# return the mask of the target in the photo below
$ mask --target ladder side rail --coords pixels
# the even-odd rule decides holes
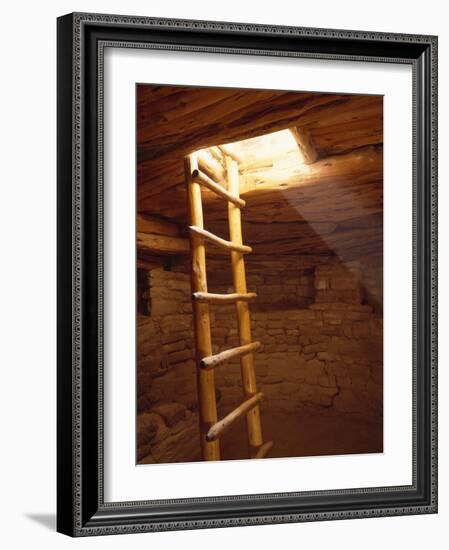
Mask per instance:
[[[193,309],[196,356],[196,370],[199,413],[199,425],[203,460],[220,460],[220,454],[219,441],[208,441],[206,437],[208,432],[213,425],[217,423],[217,411],[214,376],[214,370],[206,370],[199,367],[202,359],[212,354],[211,334],[209,304],[205,302],[193,300],[192,305]],[[190,224],[200,228],[204,228],[203,212],[200,185],[192,180],[192,172],[198,168],[197,159],[195,153],[185,157],[185,174],[186,178]],[[191,248],[191,284],[192,292],[207,292],[206,258],[204,240],[191,232],[190,238]]]
[[[259,404],[258,404],[246,414],[249,451],[249,456],[254,459],[263,443]],[[257,393],[257,387],[254,366],[254,357],[251,353],[241,356],[240,360],[243,389],[245,398],[249,398]],[[251,327],[249,307],[248,302],[238,301],[236,305],[240,346],[252,343]],[[245,294],[247,290],[244,256],[241,252],[233,251],[231,253],[234,292]],[[229,235],[231,242],[242,245],[241,210],[233,204],[228,202]],[[237,162],[226,155],[226,162],[228,181],[228,191],[235,196],[239,197],[239,179]]]

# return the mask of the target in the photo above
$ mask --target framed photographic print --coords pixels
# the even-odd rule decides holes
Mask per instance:
[[[436,314],[437,86],[437,37],[427,36],[72,13],[58,19],[58,531],[79,536],[437,512]]]

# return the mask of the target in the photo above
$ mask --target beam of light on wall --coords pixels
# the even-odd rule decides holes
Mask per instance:
[[[332,236],[338,224],[329,223],[325,209],[321,220],[308,220],[300,202],[290,200],[295,187],[300,187],[310,185],[319,185],[319,181],[312,183],[316,176],[316,164],[312,163],[306,164],[302,151],[294,135],[294,130],[287,129],[279,131],[227,144],[225,148],[239,158],[239,166],[241,187],[240,192],[243,196],[248,192],[274,191],[278,190],[281,196],[289,202],[298,213],[298,217],[308,224],[310,228],[328,247],[329,251],[346,263],[349,270],[353,270],[345,243],[340,243]],[[357,185],[352,189],[347,189],[345,193],[350,193],[354,203],[360,200]],[[337,178],[335,185],[340,185]]]

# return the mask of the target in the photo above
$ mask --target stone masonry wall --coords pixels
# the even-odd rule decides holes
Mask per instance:
[[[159,268],[148,271],[149,303],[149,316],[140,315],[138,319],[137,338],[137,352],[138,370],[137,389],[138,411],[137,427],[138,435],[138,460],[146,463],[155,462],[189,461],[200,459],[198,441],[198,423],[191,297],[189,276],[184,273],[176,273]]]
[[[262,348],[255,356],[258,387],[266,395],[263,404],[264,409],[294,411],[304,404],[317,405],[351,413],[357,413],[376,418],[379,414],[382,396],[382,321],[374,314],[372,306],[361,303],[362,291],[360,284],[360,265],[353,263],[348,270],[347,266],[331,264],[317,267],[314,274],[315,302],[306,308],[274,308],[267,311],[258,311],[255,306],[252,315],[252,338],[261,342]],[[220,401],[221,415],[233,409],[242,399],[238,361],[216,370],[216,384],[220,389],[221,397]],[[212,335],[215,353],[238,344],[237,328],[232,306],[215,308]],[[263,287],[259,286],[258,302]]]
[[[366,292],[364,285],[367,270],[357,262],[343,265],[331,257],[328,262],[311,269],[264,273],[247,270],[248,291],[257,291],[258,298],[251,306],[253,339],[262,342],[262,349],[254,355],[258,387],[265,395],[263,410],[296,412],[307,404],[379,419],[382,403],[382,320],[371,304],[363,303]],[[190,279],[187,273],[166,271],[161,268],[149,271],[149,316],[139,315],[138,341],[138,459],[145,463],[199,460],[198,423],[192,313],[190,298]],[[215,369],[219,417],[223,416],[242,401],[239,361],[235,361]],[[234,306],[210,306],[212,331],[213,353],[239,345]],[[228,273],[214,272],[209,274],[209,290],[213,292],[230,292]]]
[[[374,255],[363,259],[361,263],[361,274],[363,290],[363,302],[372,306],[374,313],[378,316],[383,316],[383,259],[381,255]]]

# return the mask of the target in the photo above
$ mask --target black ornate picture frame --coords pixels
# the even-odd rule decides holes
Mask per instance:
[[[75,13],[58,18],[58,409],[58,473],[57,530],[71,536],[80,536],[248,525],[430,513],[437,513],[437,37],[429,36],[182,20]],[[413,71],[413,339],[413,481],[411,485],[307,492],[269,493],[253,495],[155,500],[150,492],[146,501],[105,503],[103,472],[103,158],[103,57],[105,44],[124,47],[213,52],[228,55],[278,56],[410,64]]]

